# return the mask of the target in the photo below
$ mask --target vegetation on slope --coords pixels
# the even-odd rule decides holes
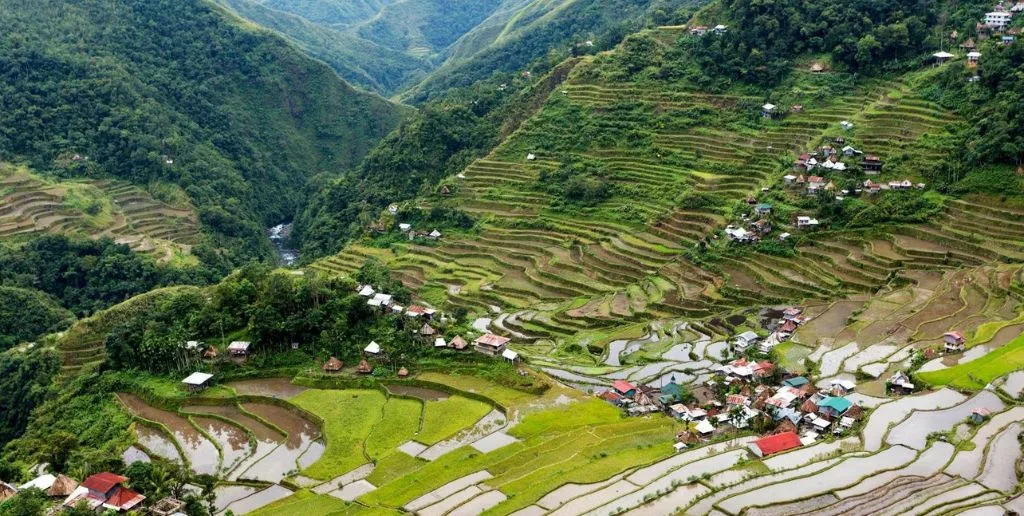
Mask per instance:
[[[0,246],[0,285],[40,290],[58,300],[63,307],[81,317],[157,287],[172,284],[209,282],[224,271],[193,267],[181,268],[168,265],[158,265],[150,258],[130,251],[127,246],[117,244],[109,239],[92,240],[71,238],[59,235],[38,237],[22,245]]]
[[[307,178],[321,171],[334,172],[356,164],[407,112],[382,99],[355,91],[322,64],[306,58],[277,37],[245,27],[203,1],[89,0],[72,4],[55,0],[33,1],[16,0],[0,6],[0,21],[7,29],[0,38],[0,92],[6,103],[0,118],[0,151],[4,158],[28,161],[36,170],[64,177],[116,177],[144,185],[163,180],[180,185],[198,208],[200,219],[211,232],[213,246],[230,248],[229,256],[237,260],[268,255],[271,249],[262,237],[264,226],[290,218],[300,203]]]
[[[445,64],[420,84],[402,95],[405,100],[418,104],[442,97],[451,89],[466,87],[500,74],[514,74],[526,71],[542,73],[568,57],[612,49],[627,35],[646,26],[685,23],[688,11],[684,8],[702,3],[689,0],[598,1],[594,0],[576,0],[558,3],[534,3],[515,15],[491,25],[486,24],[464,38]]]
[[[280,34],[310,55],[325,62],[349,83],[367,90],[387,94],[398,90],[404,85],[425,75],[433,68],[430,62],[424,58],[393,49],[361,37],[348,31],[336,30],[333,24],[326,21],[319,23],[319,16],[304,17],[299,9],[291,9],[286,5],[273,8],[278,2],[261,3],[251,0],[215,0],[240,16]],[[353,2],[336,2],[336,7],[343,7]],[[329,15],[326,19],[335,19]]]
[[[0,285],[0,351],[7,349],[20,342],[31,340],[44,334],[57,331],[70,325],[74,319],[73,314],[61,306],[51,298],[38,291]]]

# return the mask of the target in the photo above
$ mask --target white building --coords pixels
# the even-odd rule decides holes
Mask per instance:
[[[984,20],[984,24],[989,27],[995,29],[1002,29],[1010,24],[1013,14],[1008,11],[993,11],[985,14]]]

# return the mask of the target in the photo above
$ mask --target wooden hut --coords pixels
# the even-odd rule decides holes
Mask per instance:
[[[405,378],[409,376],[409,372],[407,368],[405,367],[401,367],[396,375],[401,378]]]
[[[371,374],[373,369],[370,365],[364,358],[359,363],[356,369],[357,373],[362,374]]]
[[[344,365],[343,362],[336,358],[332,356],[323,364],[323,371],[326,373],[335,373],[340,372]]]

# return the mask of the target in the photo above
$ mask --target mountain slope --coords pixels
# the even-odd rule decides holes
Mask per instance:
[[[351,274],[369,257],[383,261],[427,302],[490,315],[492,331],[543,344],[531,350],[539,360],[556,344],[594,342],[621,325],[678,317],[703,318],[751,306],[874,291],[897,279],[905,269],[938,269],[1024,260],[1019,222],[1024,198],[1019,179],[1002,183],[1004,199],[976,196],[965,202],[947,195],[1006,175],[964,170],[957,191],[942,176],[958,159],[955,148],[985,149],[984,140],[1004,136],[1000,130],[965,143],[965,118],[1003,106],[999,98],[977,95],[978,104],[958,113],[938,103],[945,87],[952,92],[971,84],[968,73],[981,73],[980,88],[1000,81],[1020,58],[1020,43],[1006,47],[990,41],[983,50],[993,66],[969,69],[963,62],[934,66],[908,47],[896,73],[875,66],[811,71],[817,59],[841,68],[840,59],[794,52],[785,55],[770,83],[730,82],[731,62],[714,74],[699,74],[701,60],[736,38],[691,35],[685,27],[664,27],[632,36],[612,53],[588,58],[548,98],[542,109],[493,151],[416,199],[400,206],[396,217],[382,216],[384,234],[369,232],[362,242],[313,266],[328,272]],[[795,184],[794,159],[823,147],[849,147],[845,171],[818,168],[809,174],[824,176],[817,193]],[[769,228],[756,244],[732,243],[725,228],[755,231],[752,204],[767,204]],[[441,226],[442,242],[394,237],[402,221],[421,232]],[[978,160],[1008,173],[1018,150],[1008,138],[1004,152]],[[471,230],[426,217],[447,210],[477,218]],[[864,154],[878,156],[886,166],[875,176],[861,163]],[[799,224],[797,216],[813,218],[832,231],[814,233]],[[865,180],[887,185],[880,193],[870,194]],[[989,206],[982,215],[967,209],[973,202]],[[781,111],[763,115],[765,102],[776,104]]]
[[[229,248],[240,257],[268,254],[261,227],[290,217],[300,202],[306,179],[319,172],[334,172],[355,165],[408,111],[377,97],[355,91],[325,66],[306,57],[272,34],[244,26],[226,13],[203,1],[88,0],[81,2],[11,0],[0,5],[0,22],[6,29],[0,39],[0,90],[6,107],[0,114],[0,155],[6,159],[28,161],[36,170],[66,177],[113,177],[144,185],[162,181],[180,185],[197,207],[200,221],[215,236],[210,243]]]
[[[428,60],[410,55],[336,28],[329,23],[319,24],[294,13],[272,8],[270,3],[261,4],[252,0],[215,0],[220,4],[228,8],[241,17],[277,32],[312,56],[325,62],[347,81],[366,90],[387,93],[397,90],[409,81],[413,81],[429,72],[434,67]]]

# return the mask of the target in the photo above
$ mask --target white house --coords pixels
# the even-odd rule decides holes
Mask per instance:
[[[726,234],[731,241],[743,242],[743,243],[750,242],[753,238],[753,234],[742,227],[738,228],[730,226],[725,229]]]
[[[1013,16],[1012,12],[1006,11],[993,11],[985,14],[984,19],[984,23],[987,27],[995,29],[1002,29],[1009,25]]]
[[[819,226],[819,220],[815,219],[808,216],[797,216],[797,228],[810,228]]]
[[[967,57],[968,63],[976,64],[979,60],[982,55],[981,53],[976,51],[972,51],[967,54]]]
[[[759,340],[758,336],[755,332],[751,331],[747,331],[740,334],[735,337],[734,344],[742,349],[745,349]]]

